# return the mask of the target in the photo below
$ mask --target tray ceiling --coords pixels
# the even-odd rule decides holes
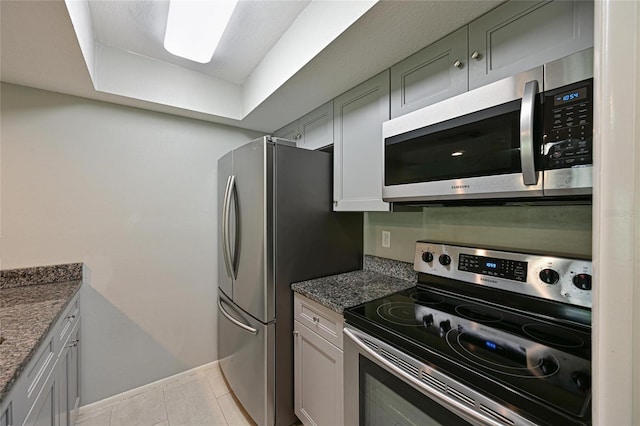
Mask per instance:
[[[224,35],[218,50],[209,64],[200,64],[176,57],[165,51],[162,45],[168,7],[167,0],[52,0],[35,1],[1,0],[1,81],[258,130],[270,133],[479,16],[502,2],[493,0],[447,1],[327,1],[241,0]]]

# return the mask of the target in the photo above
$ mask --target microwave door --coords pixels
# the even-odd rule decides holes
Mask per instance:
[[[538,88],[542,78],[542,68],[493,83],[383,123],[384,147],[384,176],[383,199],[393,202],[409,202],[472,199],[523,198],[542,196],[541,172],[537,170],[536,160],[538,147],[536,123]]]

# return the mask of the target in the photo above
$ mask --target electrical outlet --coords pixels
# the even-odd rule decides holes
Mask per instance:
[[[391,237],[390,235],[390,231],[382,231],[382,247],[385,248],[390,248],[390,241]]]

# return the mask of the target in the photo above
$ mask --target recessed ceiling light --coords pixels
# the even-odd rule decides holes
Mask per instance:
[[[464,153],[464,151],[457,151],[452,153],[451,154],[452,157],[462,156]]]
[[[238,0],[170,0],[168,17],[164,41],[164,49],[173,54],[200,63],[209,63],[234,10]]]

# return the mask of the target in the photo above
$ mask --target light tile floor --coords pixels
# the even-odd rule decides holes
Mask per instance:
[[[230,390],[216,362],[215,363],[194,371],[178,375],[154,385],[145,386],[139,393],[126,392],[128,397],[117,401],[94,404],[80,408],[76,426],[237,426],[255,425]]]

